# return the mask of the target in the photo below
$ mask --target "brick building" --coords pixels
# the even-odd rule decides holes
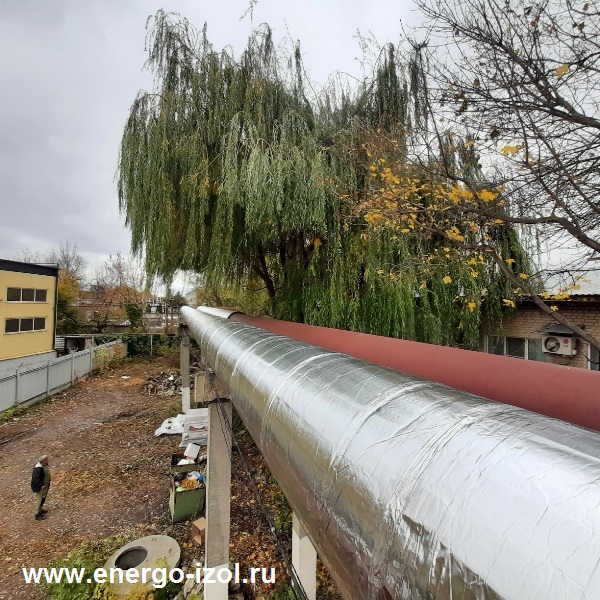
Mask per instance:
[[[600,371],[599,365],[600,360],[598,351],[541,311],[529,299],[523,299],[518,303],[515,311],[508,313],[501,324],[486,324],[482,329],[482,350],[491,353],[547,362],[574,367]],[[572,291],[568,300],[552,301],[558,308],[561,314],[574,324],[587,331],[597,339],[600,339],[600,278],[594,279],[576,291]],[[572,347],[572,355],[555,353],[544,351],[544,340],[547,336],[552,336],[567,347]]]

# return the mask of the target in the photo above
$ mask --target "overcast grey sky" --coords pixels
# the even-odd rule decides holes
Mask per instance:
[[[130,252],[130,235],[118,210],[115,179],[119,142],[128,111],[139,89],[151,87],[150,76],[143,71],[146,18],[160,8],[179,13],[200,29],[207,21],[209,38],[217,49],[230,44],[238,54],[245,44],[252,25],[249,18],[239,20],[249,6],[248,0],[209,2],[202,0],[85,0],[0,0],[0,258],[8,258],[26,248],[39,251],[68,240],[76,244],[95,268],[111,254]],[[411,0],[342,0],[290,2],[259,0],[253,12],[253,26],[267,21],[273,28],[277,41],[288,35],[301,41],[306,70],[317,83],[324,83],[328,74],[339,69],[359,76],[361,51],[355,37],[358,29],[364,34],[372,32],[380,43],[399,40],[402,22],[409,25],[420,22]]]

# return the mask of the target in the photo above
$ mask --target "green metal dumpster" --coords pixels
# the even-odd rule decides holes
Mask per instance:
[[[171,518],[174,523],[179,522],[200,516],[204,513],[205,491],[205,487],[189,490],[177,491],[173,479],[171,479],[171,486],[169,503]]]
[[[175,481],[174,476],[180,473],[188,473],[192,471],[201,471],[205,470],[205,465],[195,463],[183,465],[177,465],[177,462],[184,456],[180,454],[173,454],[171,459],[170,476],[170,490],[169,505],[172,522],[179,522],[204,515],[205,491],[205,487],[188,490],[176,490],[179,486]]]

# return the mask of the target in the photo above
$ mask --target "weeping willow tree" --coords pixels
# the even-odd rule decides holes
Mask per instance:
[[[132,250],[145,256],[147,273],[168,281],[179,268],[200,273],[207,286],[222,285],[256,289],[260,281],[276,317],[439,343],[477,344],[481,304],[475,310],[456,300],[459,285],[463,291],[475,285],[460,259],[437,270],[422,256],[443,253],[443,241],[429,235],[417,239],[395,235],[393,229],[376,231],[354,207],[369,198],[370,180],[368,142],[373,130],[395,136],[395,158],[403,157],[415,131],[423,124],[426,87],[420,72],[418,51],[403,59],[391,44],[383,50],[374,77],[354,89],[335,94],[331,88],[309,101],[298,45],[285,55],[277,52],[268,26],[256,29],[238,60],[229,49],[217,52],[208,41],[206,29],[197,33],[186,20],[160,11],[149,22],[147,67],[155,74],[155,91],[140,93],[133,104],[122,138],[119,167],[119,200],[132,234]],[[481,270],[488,285],[488,310],[498,310],[506,287],[497,273]],[[453,287],[442,281],[451,266]],[[429,284],[423,289],[425,270]]]

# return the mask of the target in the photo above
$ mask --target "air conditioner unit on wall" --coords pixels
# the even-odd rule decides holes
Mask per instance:
[[[577,340],[574,337],[554,334],[556,335],[545,335],[542,339],[542,348],[545,353],[567,356],[573,356],[577,354],[575,341]]]

